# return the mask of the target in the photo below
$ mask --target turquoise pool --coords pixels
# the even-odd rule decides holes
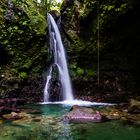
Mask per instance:
[[[111,121],[99,123],[77,124],[65,124],[62,120],[62,115],[63,115],[69,111],[70,107],[70,106],[55,104],[42,105],[38,104],[39,105],[28,105],[23,108],[30,108],[37,111],[33,112],[23,119],[22,120],[8,121],[0,125],[0,140],[140,140],[140,126],[138,125],[133,125],[127,124],[121,121]]]

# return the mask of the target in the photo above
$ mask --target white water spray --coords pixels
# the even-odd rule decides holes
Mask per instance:
[[[73,93],[72,89],[71,82],[69,75],[67,63],[66,56],[63,44],[61,38],[59,30],[57,25],[55,21],[51,15],[49,14],[47,14],[48,25],[49,29],[50,43],[50,49],[53,53],[54,57],[54,61],[49,70],[48,71],[47,76],[47,80],[44,91],[44,102],[48,102],[49,100],[49,90],[51,90],[50,87],[50,83],[52,76],[52,67],[55,66],[57,67],[59,74],[59,80],[61,84],[61,92],[63,100],[72,101],[73,99]]]

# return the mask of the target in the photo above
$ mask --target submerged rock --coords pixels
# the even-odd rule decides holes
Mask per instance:
[[[6,114],[2,116],[4,119],[9,120],[16,120],[21,118],[23,117],[18,114],[19,113],[13,112],[11,112],[11,114]]]
[[[31,115],[26,113],[27,112],[23,112],[15,113],[17,112],[12,112],[9,114],[5,114],[1,117],[4,119],[9,121],[13,121],[18,120],[16,121],[21,120],[27,120],[31,119]]]
[[[71,108],[70,112],[63,117],[63,121],[69,123],[81,123],[96,122],[102,122],[102,115],[98,112],[100,111],[94,111],[93,109],[84,107],[81,107],[77,105],[75,105]]]

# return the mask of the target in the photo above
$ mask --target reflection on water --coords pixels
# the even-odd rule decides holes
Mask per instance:
[[[65,124],[61,125],[61,126],[57,133],[59,133],[59,139],[62,140],[74,140],[71,129],[71,126],[68,124]]]
[[[34,109],[38,110],[38,114],[30,114],[25,118],[21,120],[12,121],[10,122],[6,122],[0,125],[0,140],[140,140],[140,126],[136,125],[129,125],[125,124],[120,121],[113,121],[101,123],[78,124],[66,124],[62,122],[61,117],[64,114],[71,108],[69,107],[64,106],[60,105],[32,105],[32,109]]]

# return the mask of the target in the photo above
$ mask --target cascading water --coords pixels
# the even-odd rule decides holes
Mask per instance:
[[[52,70],[54,66],[58,68],[57,69],[59,74],[59,80],[61,84],[61,90],[62,98],[63,100],[72,101],[73,99],[73,93],[72,89],[71,82],[69,75],[67,63],[66,56],[63,44],[61,38],[59,30],[57,25],[55,21],[51,15],[49,14],[47,14],[47,18],[49,30],[50,44],[50,48],[51,52],[54,56],[54,61],[52,65],[50,67],[47,73],[47,79],[44,91],[44,102],[48,102],[49,100],[49,90],[52,90],[50,89],[52,74]]]

